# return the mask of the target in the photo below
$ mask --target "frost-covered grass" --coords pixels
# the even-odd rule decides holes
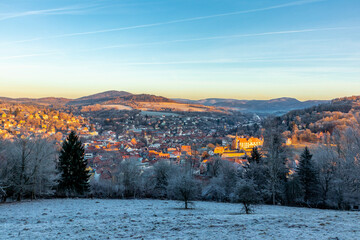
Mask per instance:
[[[281,239],[360,239],[360,212],[351,212],[275,206],[258,206],[255,213],[250,215],[239,214],[242,205],[238,204],[207,202],[195,202],[191,210],[180,209],[181,203],[173,201],[149,200],[57,199],[56,199],[54,200],[43,200],[28,202],[4,204],[0,204],[0,239],[113,239],[117,238],[134,239]]]

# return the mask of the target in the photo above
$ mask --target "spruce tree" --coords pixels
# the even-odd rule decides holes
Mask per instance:
[[[307,204],[310,201],[315,199],[317,195],[318,185],[317,173],[315,167],[312,162],[312,155],[307,147],[306,146],[301,156],[298,169],[298,174],[301,185],[303,192],[304,200]]]
[[[59,168],[61,175],[61,177],[58,188],[59,192],[68,196],[71,195],[82,195],[89,190],[89,185],[88,181],[90,176],[87,170],[87,160],[84,159],[84,147],[76,134],[73,130],[64,142],[60,153],[59,160]]]
[[[262,154],[259,152],[258,147],[255,146],[252,150],[250,158],[248,158],[248,161],[250,164],[255,162],[259,164],[262,158]]]

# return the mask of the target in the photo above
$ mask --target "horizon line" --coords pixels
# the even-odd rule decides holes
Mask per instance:
[[[317,99],[316,98],[308,99],[299,98],[288,96],[277,97],[263,98],[248,98],[250,99],[242,98],[243,99],[228,97],[230,98],[224,97],[213,97],[197,98],[199,99],[193,98],[173,97],[169,97],[164,95],[158,94],[154,94],[142,92],[138,93],[133,93],[123,90],[105,90],[107,91],[103,91],[94,93],[90,93],[89,95],[85,95],[77,97],[72,97],[72,98],[60,96],[54,96],[56,95],[48,96],[32,97],[27,95],[25,96],[19,96],[15,97],[11,96],[3,96],[5,95],[0,96],[0,100],[1,102],[1,98],[7,98],[15,100],[24,99],[31,99],[36,100],[48,98],[61,98],[71,100],[75,100],[80,98],[94,95],[109,92],[115,91],[116,92],[126,92],[132,95],[139,95],[144,94],[164,97],[170,99],[175,100],[179,99],[180,100],[186,100],[197,101],[211,99],[237,100],[242,101],[266,101],[280,99],[295,99],[302,102],[311,101],[330,101],[339,98],[356,96],[360,96],[360,95],[342,96],[332,98],[322,99],[321,98]]]

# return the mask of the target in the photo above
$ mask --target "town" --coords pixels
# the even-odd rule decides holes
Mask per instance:
[[[85,158],[88,162],[88,169],[94,179],[111,180],[117,170],[117,166],[123,159],[128,159],[138,163],[143,168],[150,168],[160,160],[165,160],[175,164],[183,164],[191,160],[194,173],[200,176],[206,175],[208,163],[218,157],[222,159],[242,165],[246,162],[254,147],[260,147],[264,144],[261,136],[249,136],[242,128],[260,129],[260,117],[252,115],[227,115],[198,113],[176,113],[133,111],[105,110],[100,112],[86,111],[71,111],[67,109],[52,109],[45,106],[2,103],[0,107],[0,135],[1,139],[30,138],[37,136],[54,140],[59,146],[71,131],[75,131],[82,140],[85,148]],[[238,131],[243,134],[238,136]]]

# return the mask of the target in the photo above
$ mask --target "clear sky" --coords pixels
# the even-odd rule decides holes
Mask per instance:
[[[91,1],[77,0],[0,0],[0,96],[15,97],[43,97],[47,96],[78,97],[108,90],[122,90],[134,93],[147,93],[171,97],[198,99],[212,97],[244,99],[267,99],[281,97],[294,97],[302,100],[311,99],[328,99],[349,95],[360,95],[360,0],[354,0],[95,0]]]

